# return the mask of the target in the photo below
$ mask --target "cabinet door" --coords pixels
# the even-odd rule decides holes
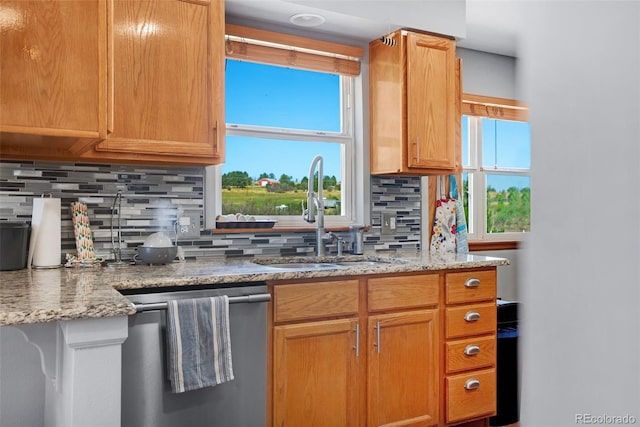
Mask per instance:
[[[368,395],[367,408],[370,426],[430,426],[438,424],[439,392],[438,310],[423,310],[411,312],[370,316],[368,323]]]
[[[224,122],[223,106],[224,50],[224,23],[223,2],[219,0],[203,1],[157,0],[112,0],[109,14],[113,26],[110,32],[110,76],[109,137],[95,149],[116,152],[211,158],[221,162],[223,154]]]
[[[274,327],[274,392],[273,425],[277,427],[287,427],[312,426],[317,427],[358,426],[358,359],[356,345],[357,331],[357,319],[337,320],[278,326]]]
[[[456,89],[456,69],[455,44],[453,40],[421,34],[407,33],[407,111],[408,167],[415,168],[454,169],[455,165],[455,146],[460,142],[455,140],[457,120],[456,111],[458,96]]]
[[[97,138],[106,136],[106,2],[98,0],[82,1],[2,0],[0,22],[0,114],[0,131],[25,134],[73,137]]]

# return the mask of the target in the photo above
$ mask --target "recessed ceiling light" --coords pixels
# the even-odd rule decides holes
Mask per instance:
[[[294,15],[289,18],[289,21],[295,25],[306,27],[311,27],[320,25],[325,22],[325,18],[320,15],[312,13],[300,13]]]

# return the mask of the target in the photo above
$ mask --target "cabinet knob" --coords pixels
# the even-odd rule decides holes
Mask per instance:
[[[476,355],[480,353],[480,347],[477,345],[473,344],[471,345],[467,345],[464,350],[464,354],[468,356],[471,356]]]
[[[480,286],[481,282],[480,283],[480,279],[474,277],[470,277],[465,281],[464,286],[468,288],[474,288]]]
[[[468,322],[474,322],[479,320],[480,318],[480,313],[479,313],[475,311],[470,311],[466,313],[464,317],[464,320]]]
[[[480,381],[477,379],[470,379],[466,381],[464,387],[467,390],[474,390],[479,388],[480,386]]]

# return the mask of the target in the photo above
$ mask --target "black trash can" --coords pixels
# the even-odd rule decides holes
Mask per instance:
[[[498,300],[497,305],[497,389],[497,411],[496,416],[490,418],[490,426],[503,426],[519,422],[519,392],[518,369],[518,338],[519,334],[518,323],[518,302]]]

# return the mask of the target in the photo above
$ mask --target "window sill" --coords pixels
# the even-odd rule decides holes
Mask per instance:
[[[469,252],[478,251],[482,251],[505,250],[510,250],[519,249],[520,245],[520,241],[469,241]]]

